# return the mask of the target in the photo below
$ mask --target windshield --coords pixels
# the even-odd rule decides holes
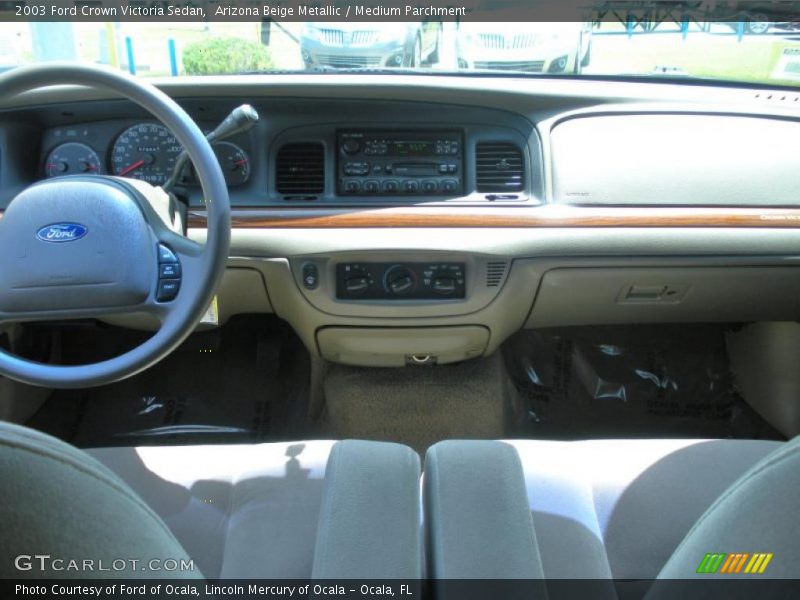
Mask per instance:
[[[354,70],[374,72],[485,75],[500,74],[563,76],[594,76],[722,80],[770,85],[800,85],[800,21],[743,20],[722,22],[622,21],[609,18],[601,22],[541,22],[432,20],[397,22],[299,22],[254,18],[238,22],[50,22],[31,19],[0,23],[0,71],[18,65],[53,60],[71,60],[110,65],[142,77],[170,77],[271,72],[350,72]]]

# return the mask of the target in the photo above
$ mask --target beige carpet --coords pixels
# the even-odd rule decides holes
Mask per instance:
[[[324,382],[326,404],[325,423],[336,439],[355,438],[397,442],[409,445],[423,455],[429,445],[444,439],[498,439],[504,436],[511,411],[506,382],[508,378],[499,352],[490,357],[453,365],[394,368],[359,368],[336,365],[331,367]]]

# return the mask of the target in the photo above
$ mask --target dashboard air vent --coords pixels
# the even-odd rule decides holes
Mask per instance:
[[[524,162],[521,150],[515,144],[500,142],[483,142],[476,145],[476,165],[477,187],[478,192],[487,193],[504,193],[519,192],[523,190],[524,182]]]
[[[276,188],[279,193],[290,199],[298,197],[308,197],[324,192],[325,168],[324,146],[320,143],[291,143],[282,146],[278,152],[276,160]]]
[[[487,262],[486,279],[486,287],[499,287],[503,281],[507,266],[507,262]]]

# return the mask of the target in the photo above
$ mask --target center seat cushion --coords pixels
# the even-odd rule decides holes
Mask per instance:
[[[421,576],[421,544],[419,502],[420,457],[409,448],[396,444],[348,440],[340,442],[316,441],[238,445],[156,446],[94,449],[87,451],[123,479],[164,521],[207,578],[282,578],[305,579],[310,577],[417,578]]]

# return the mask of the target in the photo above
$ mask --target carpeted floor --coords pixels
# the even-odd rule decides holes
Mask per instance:
[[[511,408],[506,387],[507,378],[500,354],[460,364],[431,367],[385,368],[358,368],[336,365],[331,367],[324,382],[326,410],[323,416],[325,427],[337,438],[356,438],[393,441],[406,444],[423,454],[429,445],[441,440],[455,438],[465,439],[478,438],[497,439],[505,436],[511,419]]]
[[[716,437],[782,439],[781,435],[760,418],[735,391],[724,343],[724,325],[593,327],[519,332],[491,357],[450,365],[397,368],[360,368],[314,362],[288,325],[276,318],[241,316],[214,332],[195,334],[175,352],[153,368],[120,383],[93,389],[55,392],[28,424],[81,447],[153,444],[247,443],[284,440],[360,438],[405,443],[424,455],[428,446],[443,439],[670,437]],[[78,364],[114,355],[141,341],[145,334],[114,328],[85,325],[67,326],[60,337],[63,355]]]
[[[93,389],[57,391],[27,425],[55,435],[80,447],[177,443],[241,443],[315,437],[315,428],[305,420],[308,391],[308,356],[300,342],[286,325],[276,320],[241,316],[217,331],[195,334],[170,356],[147,371],[118,383]],[[82,335],[63,336],[64,352],[75,362],[92,360],[123,349],[124,341],[131,342],[142,335],[113,328],[107,331],[86,329]]]
[[[780,439],[784,438],[751,409],[736,391],[724,340],[726,325],[698,324],[694,325],[654,325],[581,327],[519,332],[502,347],[507,367],[522,403],[523,411],[513,434],[519,437],[568,439],[630,437],[682,437]]]

